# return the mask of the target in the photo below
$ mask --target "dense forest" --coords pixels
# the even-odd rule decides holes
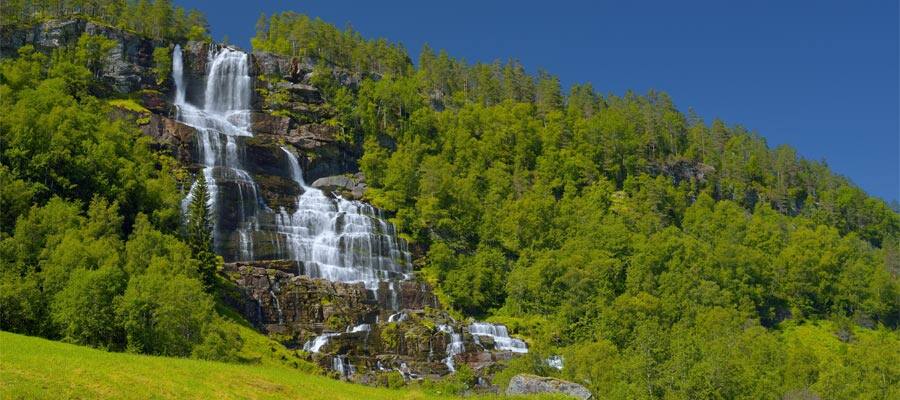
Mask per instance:
[[[716,120],[706,124],[694,111],[680,112],[665,93],[602,95],[589,84],[575,85],[565,95],[557,77],[543,71],[531,75],[516,61],[471,64],[425,47],[414,66],[401,48],[291,12],[260,18],[253,48],[295,56],[316,57],[323,64],[365,77],[356,92],[340,86],[326,72],[317,75],[346,139],[364,146],[360,165],[370,186],[366,196],[376,205],[394,213],[399,228],[426,254],[418,260],[422,273],[457,311],[503,322],[531,340],[534,351],[505,370],[557,374],[541,361],[550,354],[562,353],[567,363],[560,375],[587,385],[604,398],[801,398],[816,396],[839,398],[889,398],[897,395],[900,357],[899,214],[820,163],[802,158],[789,146],[768,147],[764,138],[748,129]]]
[[[253,49],[315,61],[314,83],[323,92],[332,125],[340,127],[340,139],[363,150],[358,163],[368,185],[365,199],[386,211],[417,252],[417,274],[427,280],[453,313],[501,322],[529,342],[530,353],[510,361],[497,383],[521,371],[560,377],[588,386],[597,398],[887,399],[900,397],[900,214],[818,161],[804,159],[790,146],[769,147],[762,136],[744,127],[680,111],[665,92],[602,94],[586,83],[565,89],[549,72],[530,73],[516,60],[472,64],[425,46],[414,63],[403,46],[291,12],[259,18]],[[0,60],[0,329],[118,351],[236,361],[242,338],[215,310],[221,259],[212,253],[205,183],[200,173],[185,219],[180,208],[187,191],[188,173],[172,156],[156,151],[131,120],[111,118],[114,99],[98,98],[96,67],[113,46],[105,38],[84,35],[75,46],[44,55],[25,45],[15,58]],[[210,40],[204,16],[172,6],[171,1],[17,1],[3,3],[4,29],[62,16],[80,16],[162,41]],[[156,54],[161,82],[169,73],[168,45]],[[358,77],[358,85],[341,84],[335,70]],[[544,361],[561,354],[566,366],[558,371]]]

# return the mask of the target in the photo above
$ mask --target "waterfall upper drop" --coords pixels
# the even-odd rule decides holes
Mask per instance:
[[[207,68],[203,96],[197,96],[187,92],[187,88],[201,85],[188,85],[181,47],[176,45],[173,55],[172,73],[176,88],[177,120],[196,129],[195,156],[208,183],[215,250],[228,261],[247,261],[277,259],[294,259],[299,267],[298,273],[334,281],[355,283],[362,282],[370,290],[388,289],[391,308],[398,308],[397,294],[394,288],[397,281],[411,277],[411,257],[405,242],[397,236],[394,226],[386,221],[377,209],[367,204],[336,197],[306,185],[298,157],[292,149],[275,147],[268,155],[277,165],[267,165],[265,172],[259,170],[259,160],[247,156],[248,142],[253,140],[251,103],[254,82],[249,74],[249,58],[246,53],[225,47],[212,47],[208,53],[206,63]],[[292,208],[278,207],[274,210],[267,205],[257,182],[261,182],[260,174],[295,183],[298,195]],[[192,99],[203,105],[191,104]]]

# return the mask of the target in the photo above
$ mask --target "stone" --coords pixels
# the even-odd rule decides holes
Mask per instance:
[[[304,124],[295,129],[291,130],[286,138],[288,142],[301,149],[308,150],[313,150],[335,142],[338,131],[337,127],[321,124]]]
[[[318,89],[311,85],[300,83],[294,83],[286,81],[276,83],[276,87],[288,91],[291,95],[293,101],[318,104],[324,102]]]
[[[58,20],[47,20],[26,28],[4,27],[0,35],[0,57],[15,57],[18,48],[27,44],[33,45],[37,51],[49,54],[56,49],[74,45],[83,34],[101,36],[113,40],[116,44],[103,62],[99,78],[107,87],[104,91],[111,91],[119,93],[128,93],[149,87],[157,87],[152,69],[152,53],[155,48],[166,44],[115,28],[78,18]],[[168,86],[159,89],[168,90]]]
[[[254,134],[259,134],[279,136],[287,136],[291,127],[291,120],[289,117],[281,116],[277,116],[263,112],[253,112],[251,115],[251,128]]]
[[[357,200],[362,198],[367,186],[364,181],[361,173],[350,175],[338,175],[319,178],[312,183],[311,186],[325,191],[338,193],[344,197]]]
[[[543,377],[527,374],[520,374],[513,377],[510,381],[506,390],[506,395],[522,395],[546,393],[563,394],[577,399],[584,400],[592,399],[593,397],[589,390],[583,386],[575,383],[548,377]]]

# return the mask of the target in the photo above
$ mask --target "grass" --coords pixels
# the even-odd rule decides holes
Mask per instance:
[[[254,365],[235,364],[110,352],[53,341],[4,332],[0,332],[0,399],[82,399],[105,398],[128,399],[256,399],[361,400],[445,399],[449,397],[435,395],[414,389],[394,389],[376,388],[347,383],[269,363],[262,363]],[[532,400],[545,397],[526,397]],[[493,397],[475,397],[479,399],[488,399]]]

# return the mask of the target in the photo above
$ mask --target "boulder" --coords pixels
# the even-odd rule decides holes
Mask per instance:
[[[337,175],[320,178],[314,181],[311,186],[325,191],[340,193],[344,197],[352,199],[361,199],[367,187],[363,180],[363,175],[360,173],[350,175]]]
[[[582,385],[554,378],[537,376],[528,374],[520,374],[513,377],[510,381],[506,391],[506,395],[521,395],[547,393],[562,394],[581,400],[587,400],[593,398],[589,390]]]

